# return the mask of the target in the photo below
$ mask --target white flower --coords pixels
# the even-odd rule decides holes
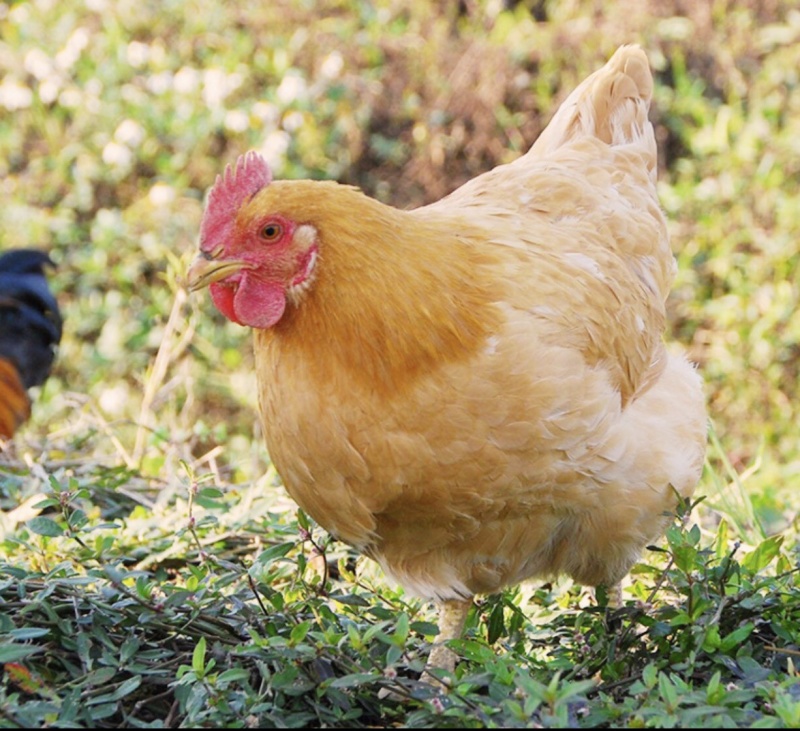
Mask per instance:
[[[220,107],[226,98],[243,83],[243,78],[241,74],[237,73],[226,74],[222,69],[211,68],[205,71],[203,77],[203,99],[207,106],[212,107]]]
[[[307,93],[307,84],[304,78],[296,72],[289,72],[282,80],[276,91],[276,95],[279,101],[286,105],[305,97]]]
[[[145,139],[145,131],[139,123],[131,119],[127,119],[120,123],[114,133],[114,139],[118,142],[122,143],[132,148],[136,147]]]
[[[164,71],[152,74],[147,79],[147,87],[153,94],[160,95],[166,93],[171,89],[172,85],[173,76],[170,71]]]
[[[139,68],[146,64],[150,55],[150,47],[146,44],[136,41],[131,41],[126,48],[126,54],[128,62],[132,67]]]
[[[100,407],[107,414],[114,417],[122,416],[132,397],[126,384],[119,384],[112,387],[105,388],[98,399]],[[121,337],[115,331],[116,327],[104,327],[98,345],[99,350],[101,345],[105,355],[110,358],[115,359],[124,351],[124,344]]]
[[[66,108],[77,108],[83,103],[83,96],[78,88],[72,87],[61,92],[58,97],[60,105]]]
[[[203,98],[205,103],[210,107],[217,107],[221,105],[227,95],[226,87],[225,83],[226,75],[222,70],[213,68],[205,71],[203,77]]]
[[[197,69],[187,66],[183,66],[175,75],[173,81],[173,87],[176,92],[183,94],[190,94],[196,90],[200,82],[200,74]]]
[[[288,150],[291,139],[290,135],[286,132],[282,130],[275,130],[269,133],[262,146],[260,151],[270,167],[277,170],[283,166],[285,155]]]
[[[30,88],[21,84],[13,78],[7,77],[0,84],[0,105],[11,111],[27,108],[32,104],[33,98],[33,94]]]
[[[25,55],[24,62],[24,66],[27,72],[34,76],[40,82],[51,76],[54,72],[53,61],[45,52],[38,48],[33,48]]]
[[[22,3],[13,6],[8,13],[8,17],[10,21],[20,27],[22,27],[29,22],[30,16],[30,7],[26,3]]]
[[[342,56],[338,51],[334,51],[325,58],[320,68],[320,76],[329,80],[333,80],[339,76],[344,66],[344,61]]]
[[[58,96],[60,88],[59,81],[53,78],[40,82],[39,91],[39,97],[44,104],[49,104],[55,101]]]
[[[105,163],[113,167],[127,167],[131,164],[133,157],[131,150],[127,146],[119,144],[111,140],[104,148],[102,154],[102,158]]]
[[[89,78],[84,86],[84,89],[87,95],[99,98],[102,94],[103,90],[103,85],[99,78]]]
[[[158,207],[166,206],[173,202],[176,196],[175,190],[170,186],[164,183],[159,182],[152,186],[149,192],[148,197],[152,205]]]
[[[88,45],[90,36],[88,30],[84,28],[77,28],[71,35],[63,49],[56,54],[55,60],[58,67],[63,70],[67,70],[71,68],[78,59],[81,53]]]
[[[293,111],[286,114],[282,122],[282,127],[289,132],[293,132],[299,129],[304,124],[304,117],[302,113],[298,111]]]
[[[231,110],[226,113],[224,124],[226,128],[234,132],[242,132],[248,129],[249,125],[249,118],[247,114],[240,110]]]
[[[254,104],[251,111],[257,117],[266,125],[274,127],[277,123],[280,116],[280,109],[275,105],[267,102],[259,101]]]

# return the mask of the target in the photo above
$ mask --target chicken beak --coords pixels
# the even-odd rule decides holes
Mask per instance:
[[[222,279],[237,271],[252,266],[247,262],[240,260],[213,260],[206,254],[201,252],[187,271],[185,279],[185,285],[190,292],[194,292]]]

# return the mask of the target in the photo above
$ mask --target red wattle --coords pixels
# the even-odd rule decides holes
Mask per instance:
[[[281,283],[264,281],[248,272],[244,272],[233,299],[233,307],[235,314],[235,321],[251,327],[264,329],[274,326],[281,318],[286,308],[286,298],[284,287]]]
[[[286,299],[283,284],[261,280],[247,271],[238,276],[238,281],[213,283],[209,288],[212,300],[219,311],[230,320],[240,325],[264,329],[271,327],[279,321],[285,311]]]
[[[216,283],[212,283],[209,288],[210,293],[213,303],[222,314],[230,320],[240,325],[244,324],[235,315],[234,300],[236,289],[235,285]]]

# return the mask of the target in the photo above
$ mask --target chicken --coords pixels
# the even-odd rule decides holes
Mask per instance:
[[[44,383],[50,373],[55,354],[54,349],[60,341],[62,330],[62,321],[57,302],[49,290],[44,271],[45,265],[54,266],[48,255],[39,251],[27,249],[15,249],[0,255],[0,438],[11,438],[19,427],[30,415],[30,402],[27,392],[28,388]]]
[[[209,195],[200,229],[199,254],[186,276],[191,291],[208,285],[214,305],[231,321],[253,328],[259,406],[270,457],[294,500],[325,529],[373,559],[409,592],[439,602],[439,632],[428,665],[453,670],[456,657],[443,643],[460,635],[472,598],[530,578],[568,575],[581,584],[614,588],[637,561],[644,546],[662,536],[679,496],[690,497],[702,471],[706,438],[706,417],[701,379],[682,354],[669,354],[664,346],[665,303],[676,268],[656,190],[656,144],[648,114],[653,82],[645,54],[638,46],[624,46],[570,95],[527,154],[478,177],[438,202],[413,210],[398,210],[371,199],[357,189],[327,181],[274,181],[265,160],[251,151],[217,179]]]

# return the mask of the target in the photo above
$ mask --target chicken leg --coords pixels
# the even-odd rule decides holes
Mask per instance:
[[[608,594],[607,605],[610,610],[614,611],[622,608],[624,604],[622,589],[622,582],[618,582],[608,588]]]
[[[606,606],[608,611],[615,611],[621,609],[624,605],[622,586],[622,581],[615,582],[617,583],[602,586],[606,594]],[[595,586],[594,589],[595,600],[599,603],[600,597],[598,591],[599,587]]]
[[[469,610],[472,605],[472,598],[464,600],[445,600],[438,603],[439,621],[438,619],[439,633],[436,637],[429,656],[427,668],[420,678],[421,682],[426,682],[432,685],[436,685],[442,682],[430,674],[429,669],[443,669],[453,673],[458,658],[456,654],[445,645],[446,641],[460,637],[464,627]]]

